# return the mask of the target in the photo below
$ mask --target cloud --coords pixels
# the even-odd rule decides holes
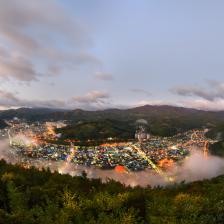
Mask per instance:
[[[143,94],[148,95],[148,96],[152,94],[148,91],[144,89],[138,88],[134,88],[129,90],[131,91],[131,92]]]
[[[83,96],[77,96],[73,97],[73,102],[74,102],[79,104],[100,105],[108,104],[108,100],[110,97],[108,93],[106,92],[96,91],[92,91]]]
[[[210,101],[214,101],[218,99],[224,99],[224,83],[222,83],[212,80],[208,80],[210,81],[207,81],[208,86],[205,88],[206,87],[196,86],[178,86],[171,89],[171,93],[172,92],[175,94],[182,96],[194,96],[199,97],[205,100]]]
[[[106,108],[110,106],[110,97],[108,93],[104,92],[96,91],[92,91],[88,93],[83,96],[75,96],[70,99],[64,100],[33,100],[21,99],[18,95],[17,93],[13,93],[6,91],[0,90],[0,108],[8,108],[29,107],[35,107],[52,108],[56,108],[73,109],[78,108],[95,110],[98,109],[102,109]]]
[[[209,110],[214,111],[224,110],[224,83],[214,80],[207,80],[206,83],[208,85],[202,86],[177,86],[171,89],[170,91],[175,94],[184,97],[191,97],[191,99],[189,99],[179,100],[176,104],[181,106],[205,110]]]
[[[2,100],[11,101],[16,101],[17,99],[17,97],[12,93],[1,90],[0,91],[0,98],[2,102]]]
[[[137,106],[152,105],[166,105],[179,106],[174,102],[173,102],[165,100],[142,100],[138,102],[131,106],[135,107]]]
[[[95,78],[99,80],[108,81],[110,81],[114,79],[112,75],[112,74],[104,72],[96,72],[95,74]]]
[[[0,90],[0,109],[16,108],[23,107],[31,107],[38,108],[36,107],[50,108],[73,109],[79,108],[87,110],[98,110],[110,108],[118,108],[125,109],[134,107],[138,106],[149,105],[166,105],[179,106],[183,107],[200,109],[205,110],[209,110],[213,111],[224,110],[224,99],[214,100],[216,101],[211,101],[203,99],[187,100],[182,100],[175,102],[164,100],[143,100],[131,105],[124,105],[112,104],[110,95],[106,92],[100,91],[91,91],[82,96],[75,96],[69,99],[64,100],[60,99],[38,100],[33,100],[21,99],[18,93],[14,93],[2,90]]]
[[[61,74],[65,70],[69,69],[70,70],[78,69],[83,66],[92,66],[101,63],[96,57],[88,52],[89,47],[93,44],[87,30],[75,17],[70,15],[60,3],[60,2],[52,0],[28,0],[30,1],[22,0],[2,0],[0,3],[0,40],[2,44],[0,51],[0,78],[5,78],[28,82],[37,80],[40,75],[48,75]],[[9,57],[3,61],[5,54]],[[10,52],[8,55],[4,52]]]
[[[58,100],[30,100],[22,99],[17,96],[18,94],[13,93],[1,90],[0,91],[0,107],[4,108],[8,108],[27,107],[38,107],[57,108],[62,108],[66,106],[66,104],[64,101]]]
[[[207,90],[200,88],[202,87],[192,87],[194,86],[190,87],[191,86],[187,87],[186,87],[182,86],[183,87],[176,87],[171,90],[174,93],[181,96],[195,96],[203,98],[207,100],[212,101],[217,97],[218,97],[215,92],[205,91]]]
[[[224,110],[224,100],[220,99],[219,100],[211,101],[203,99],[192,99],[190,100],[182,100],[178,102],[178,105],[185,107],[198,109],[202,110],[213,111],[220,111]]]
[[[28,60],[22,56],[11,53],[7,53],[1,46],[0,49],[0,77],[6,79],[10,78],[8,77],[14,78],[20,81],[26,81],[28,82],[32,80],[37,80],[39,75],[35,69],[33,64]]]

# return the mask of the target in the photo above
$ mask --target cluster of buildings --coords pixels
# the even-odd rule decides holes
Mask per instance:
[[[17,152],[19,154],[26,157],[38,159],[54,160],[59,161],[61,160],[66,162],[72,153],[72,158],[68,161],[79,165],[90,166],[95,166],[104,169],[112,169],[119,165],[125,166],[127,170],[143,170],[149,166],[148,162],[139,156],[129,145],[119,146],[106,146],[86,147],[82,147],[55,145],[50,145],[46,144],[46,145],[33,146],[33,147],[29,149],[22,146],[13,146]]]
[[[205,130],[193,130],[170,137],[166,137],[150,136],[150,134],[146,132],[144,120],[138,122],[139,125],[135,134],[136,139],[131,142],[121,143],[105,144],[98,146],[81,146],[67,145],[53,144],[39,140],[47,136],[50,137],[54,134],[54,127],[58,126],[63,127],[65,123],[61,122],[56,124],[54,123],[37,123],[28,124],[24,121],[12,120],[14,121],[9,121],[10,127],[2,130],[0,134],[5,136],[7,133],[11,139],[11,145],[18,155],[22,156],[24,158],[30,158],[38,160],[59,161],[66,161],[70,163],[87,166],[93,166],[105,169],[114,169],[118,166],[123,166],[125,171],[136,171],[153,168],[154,164],[161,168],[168,168],[174,163],[182,160],[190,151],[194,147],[203,147],[205,142],[210,141],[205,136]]]

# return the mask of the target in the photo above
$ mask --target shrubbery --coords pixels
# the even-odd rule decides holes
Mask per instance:
[[[49,170],[39,171],[33,168],[26,170],[17,166],[9,165],[2,161],[0,163],[0,223],[15,224],[28,224],[33,223],[42,224],[59,224],[82,223],[116,224],[147,223],[185,223],[189,224],[194,223],[224,223],[224,176],[208,180],[186,184],[175,185],[164,188],[158,187],[153,189],[137,187],[134,188],[126,187],[121,184],[111,180],[107,183],[101,183],[100,179],[91,180],[87,179],[85,175],[78,177],[72,177],[68,175],[61,175],[57,173],[52,174]]]

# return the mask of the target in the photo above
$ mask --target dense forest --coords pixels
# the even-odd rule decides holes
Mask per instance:
[[[86,126],[92,135],[97,135],[99,130],[101,131],[104,122],[109,131],[105,136],[113,135],[114,133],[118,136],[128,138],[133,134],[133,127],[137,119],[144,119],[148,122],[151,134],[162,136],[171,136],[181,131],[191,130],[190,129],[207,127],[212,128],[221,123],[224,123],[224,111],[217,112],[205,111],[193,109],[163,105],[157,106],[146,105],[144,106],[127,109],[111,109],[95,111],[85,111],[80,109],[72,110],[51,109],[43,108],[23,108],[0,111],[0,119],[12,119],[14,116],[31,122],[36,121],[48,121],[67,120],[71,126],[66,129],[64,135],[71,136],[79,136],[82,138],[86,137],[82,131]],[[124,131],[124,136],[119,135],[120,131],[117,127],[119,124]],[[77,129],[75,134],[69,128],[80,128],[80,131]],[[116,121],[113,123],[109,122],[111,121]]]
[[[8,126],[4,120],[0,120],[0,129],[3,129],[7,127]]]
[[[214,145],[210,145],[209,149],[210,153],[217,156],[224,157],[224,140],[220,140],[222,141],[217,141],[219,142],[212,144]]]
[[[85,111],[80,109],[72,110],[67,110],[40,108],[21,108],[13,110],[13,109],[2,111],[0,111],[0,119],[11,119],[14,117],[16,117],[30,121],[38,121],[61,120],[65,120],[73,122],[86,121],[93,121],[104,120],[108,119],[122,121],[130,121],[134,122],[139,119],[146,119],[154,131],[156,131],[156,127],[162,127],[161,134],[166,134],[167,128],[172,126],[178,129],[188,130],[189,129],[205,126],[212,126],[221,122],[224,122],[224,111],[217,112],[205,111],[193,109],[179,107],[169,106],[164,105],[158,106],[145,105],[145,106],[127,109],[111,109],[95,111]]]
[[[131,139],[135,138],[134,137],[136,128],[135,123],[126,121],[122,121],[106,119],[104,120],[79,122],[65,127],[57,130],[57,132],[61,133],[62,135],[61,139],[76,139],[81,141],[85,141],[90,140],[99,141],[108,140],[108,138],[113,138],[117,141],[121,141]]]
[[[208,133],[206,135],[211,138],[218,141],[215,144],[211,145],[210,144],[209,150],[211,154],[219,156],[224,157],[224,123],[221,123],[216,126],[210,129]]]
[[[68,175],[62,175],[58,173],[50,173],[50,170],[39,171],[33,168],[27,170],[13,165],[8,165],[4,161],[0,161],[0,223],[6,224],[70,224],[74,223],[109,224],[123,224],[146,223],[157,224],[174,223],[179,224],[183,223],[190,224],[196,223],[211,224],[224,223],[224,175],[210,180],[199,181],[187,184],[184,183],[166,187],[149,188],[134,187],[136,188],[126,187],[121,184],[111,180],[106,183],[101,183],[100,179],[91,180],[87,179],[85,174],[78,177],[72,177]]]

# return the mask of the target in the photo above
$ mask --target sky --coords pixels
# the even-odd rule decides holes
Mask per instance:
[[[181,1],[175,0],[166,1],[162,0],[69,0],[0,0],[0,109],[24,107],[41,107],[95,110],[109,108],[122,108],[138,106],[147,104],[174,105],[209,110],[224,110],[224,0],[185,0]]]

